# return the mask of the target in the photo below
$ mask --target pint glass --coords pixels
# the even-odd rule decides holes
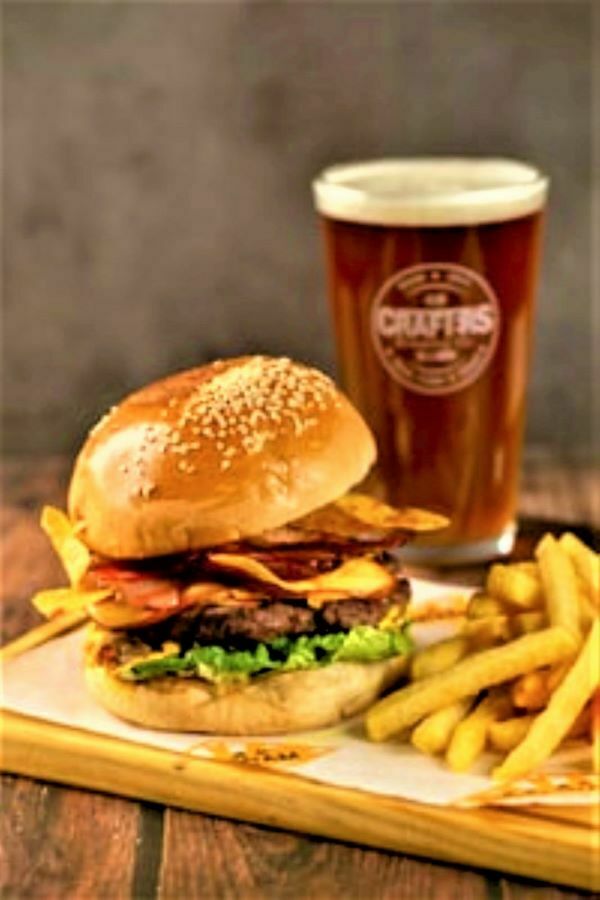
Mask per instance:
[[[517,494],[534,305],[547,179],[532,166],[508,160],[431,158],[375,161],[329,167],[314,181],[313,188],[325,239],[330,300],[342,386],[367,420],[378,441],[379,459],[365,489],[396,505],[419,505],[448,515],[451,525],[438,535],[410,546],[407,556],[413,562],[448,564],[480,561],[510,552],[514,541]]]

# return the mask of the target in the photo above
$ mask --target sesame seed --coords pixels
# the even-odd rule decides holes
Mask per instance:
[[[303,417],[302,411],[325,411],[338,403],[335,387],[329,378],[316,370],[298,366],[286,358],[251,357],[242,362],[230,363],[221,360],[213,363],[209,377],[203,379],[185,400],[170,398],[169,407],[178,406],[180,411],[174,426],[156,446],[162,452],[174,453],[180,457],[180,471],[187,464],[185,458],[192,450],[201,450],[202,440],[211,440],[226,470],[233,456],[241,452],[251,454],[258,452],[283,429],[299,436],[319,420],[314,417]],[[188,441],[183,436],[193,435],[197,440]]]

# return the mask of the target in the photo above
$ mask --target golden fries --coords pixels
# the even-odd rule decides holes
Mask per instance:
[[[578,596],[578,587],[574,569],[569,557],[563,549],[551,535],[546,534],[537,547],[535,553],[539,563],[542,582],[547,601],[548,613],[551,626],[561,627],[572,632],[576,637],[581,638],[580,615]]]
[[[449,744],[454,730],[458,724],[468,712],[473,700],[472,696],[460,700],[429,715],[416,726],[411,735],[411,741],[415,747],[425,754],[432,755],[443,752]]]
[[[593,771],[600,774],[600,690],[597,690],[591,702],[590,717],[590,734],[592,742],[592,751]]]
[[[508,752],[515,748],[525,737],[535,718],[532,714],[490,723],[488,731],[489,740],[492,748],[498,751],[504,752]]]
[[[547,684],[549,695],[553,693],[560,684],[572,666],[576,658],[574,657],[550,668],[547,675]]]
[[[517,564],[509,565],[497,564],[492,566],[488,574],[486,586],[489,594],[506,604],[523,609],[531,609],[543,606],[543,596],[541,580],[536,568],[528,564]]]
[[[495,750],[508,753],[523,741],[536,717],[531,713],[523,716],[490,723],[488,731],[488,736],[491,747]],[[579,738],[584,736],[589,732],[591,724],[591,710],[587,708],[580,713],[567,734],[567,738]]]
[[[451,769],[458,772],[467,771],[483,751],[485,747],[488,729],[491,724],[509,713],[510,709],[510,702],[505,692],[496,688],[488,694],[476,707],[472,712],[459,722],[454,731],[446,755],[446,761]]]
[[[540,630],[548,626],[547,616],[544,611],[534,611],[530,612],[519,613],[511,618],[512,632],[513,636],[517,637],[531,632]]]
[[[586,632],[592,625],[595,617],[597,617],[600,613],[595,607],[586,590],[581,585],[581,579],[580,581],[580,588],[578,593],[578,597],[580,613],[580,621],[583,631]]]
[[[482,593],[475,593],[470,599],[467,608],[467,617],[470,619],[475,619],[491,617],[506,616],[508,612],[506,605],[498,598]]]
[[[576,661],[550,699],[547,708],[536,718],[524,739],[493,772],[494,779],[501,781],[520,778],[542,763],[554,750],[568,732],[587,701],[600,686],[600,619],[597,618]]]
[[[444,640],[436,644],[431,645],[416,653],[411,663],[411,676],[414,681],[420,680],[450,668],[469,652],[469,641],[464,637],[459,636]]]
[[[570,558],[577,573],[584,585],[591,601],[596,609],[600,609],[600,557],[574,535],[568,532],[560,536],[559,544]]]
[[[546,704],[549,698],[550,694],[548,687],[548,672],[543,670],[538,670],[526,673],[514,682],[510,691],[510,696],[515,708],[533,711],[542,709]]]
[[[506,757],[495,766],[492,776],[499,781],[519,779],[540,766],[564,740],[591,741],[594,771],[600,774],[600,599],[598,595],[599,557],[570,533],[557,538],[546,534],[535,548],[535,561],[493,565],[482,590],[469,599],[459,634],[417,652],[412,661],[411,683],[376,703],[366,714],[365,724],[368,737],[376,742],[412,729],[409,739],[417,750],[430,755],[443,755],[449,768],[459,773],[469,770],[486,747]]]
[[[464,623],[460,635],[468,639],[472,650],[481,649],[492,646],[507,640],[511,637],[512,631],[510,619],[506,616],[493,616],[485,618],[468,620]]]
[[[472,656],[461,659],[452,669],[428,677],[407,686],[377,702],[366,714],[366,727],[368,735],[372,740],[380,741],[400,732],[442,706],[447,706],[466,696],[476,694],[483,689],[512,679],[530,670],[559,661],[573,654],[576,647],[576,640],[572,633],[561,628],[552,628],[526,635],[507,644],[478,652]]]
[[[573,664],[574,658],[556,666],[527,673],[515,681],[511,687],[511,700],[516,708],[531,711],[539,710],[546,706],[552,694],[561,682]]]

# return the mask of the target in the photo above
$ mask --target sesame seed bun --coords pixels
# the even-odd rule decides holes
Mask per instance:
[[[114,665],[98,661],[97,648],[108,639],[106,633],[92,626],[89,630],[85,659],[85,678],[89,691],[106,709],[123,719],[148,728],[234,735],[262,735],[308,730],[329,726],[365,710],[387,688],[397,681],[406,670],[408,657],[399,656],[383,661],[368,663],[341,662],[315,669],[261,675],[250,679],[247,683],[224,690],[216,688],[207,681],[191,678],[162,677],[139,683],[123,681],[117,677]]]
[[[173,375],[137,391],[111,410],[91,432],[76,461],[69,492],[69,514],[85,544],[102,555],[115,558],[140,558],[175,553],[248,537],[285,524],[340,497],[365,476],[375,459],[374,439],[360,415],[326,375],[285,358],[250,356],[221,361]]]

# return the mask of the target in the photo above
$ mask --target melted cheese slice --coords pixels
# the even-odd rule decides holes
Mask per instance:
[[[324,603],[349,597],[366,598],[380,598],[386,596],[394,587],[395,579],[385,568],[371,559],[363,557],[350,559],[334,570],[317,575],[311,578],[292,581],[281,579],[264,564],[247,556],[223,553],[209,553],[208,558],[213,565],[223,570],[245,575],[262,584],[277,586],[290,595],[307,597],[309,605],[319,607]]]

